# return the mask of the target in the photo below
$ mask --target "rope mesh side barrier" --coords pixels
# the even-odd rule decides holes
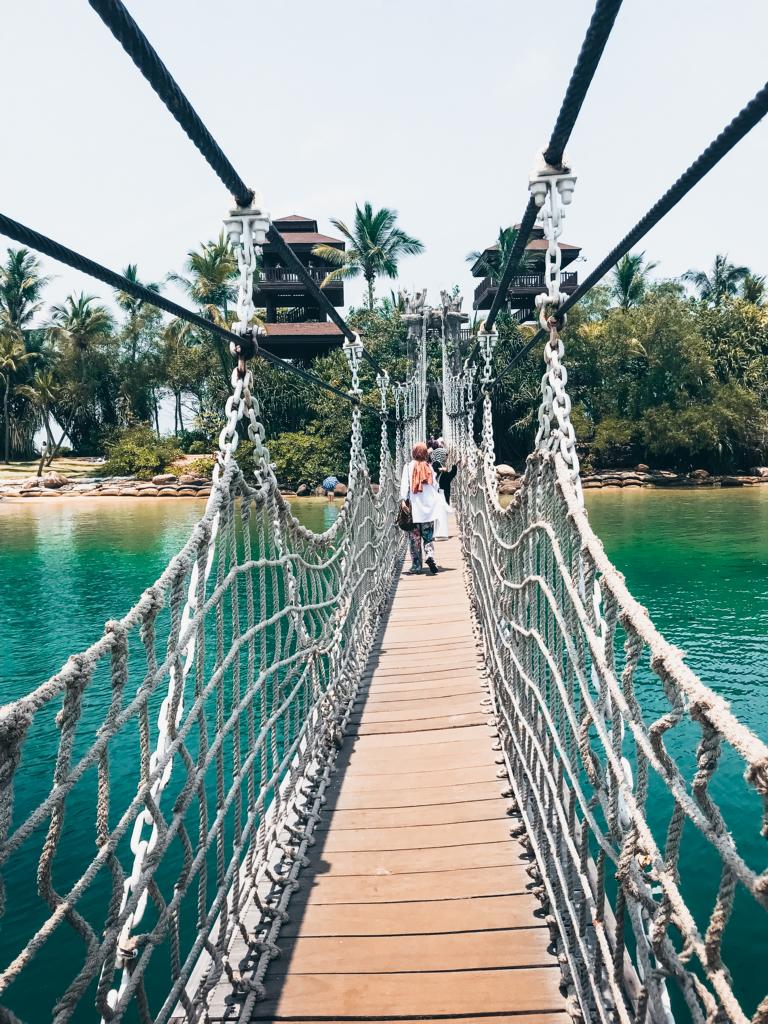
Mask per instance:
[[[768,1020],[768,995],[752,1015],[736,1001],[731,973],[747,966],[723,960],[728,930],[742,927],[745,900],[768,912],[768,872],[756,869],[753,844],[768,836],[768,747],[734,717],[725,701],[703,685],[633,597],[589,526],[579,488],[557,443],[530,456],[522,486],[505,510],[498,502],[490,420],[490,391],[485,390],[483,442],[478,449],[472,435],[474,408],[471,381],[455,377],[449,397],[453,451],[459,467],[453,488],[478,639],[482,650],[520,821],[519,832],[536,862],[530,874],[557,942],[563,974],[583,1017],[590,1021],[728,1021],[761,1024]],[[722,793],[739,782],[756,814],[749,840],[738,846],[722,808]],[[693,913],[688,895],[696,888],[706,893],[707,910]],[[705,863],[713,883],[698,885],[694,877]]]
[[[725,959],[728,933],[743,926],[745,910],[768,911],[768,872],[752,846],[768,836],[768,746],[735,718],[724,700],[707,688],[660,633],[632,595],[591,529],[584,506],[560,329],[564,297],[559,290],[559,235],[574,179],[544,172],[530,186],[540,205],[547,246],[544,275],[548,290],[535,299],[543,332],[548,334],[535,445],[520,488],[505,510],[498,500],[491,395],[495,332],[480,333],[481,444],[475,445],[475,366],[448,378],[446,410],[451,419],[450,439],[459,469],[453,487],[478,644],[482,651],[520,824],[518,831],[535,862],[530,872],[553,935],[573,1009],[587,1021],[665,1024],[687,1019],[696,1024],[768,1022],[768,994],[754,1011],[739,1004],[732,974],[745,966]],[[752,818],[736,839],[721,797],[739,780]]]
[[[0,709],[0,913],[19,921],[22,902],[26,927],[10,963],[0,969],[0,1019],[13,1024],[25,1010],[13,1000],[19,981],[41,970],[41,958],[56,964],[56,1005],[47,1010],[61,1024],[91,1005],[105,1021],[119,1021],[132,1006],[142,1024],[163,1023],[181,1012],[190,1022],[204,1019],[207,998],[223,974],[246,1001],[258,998],[268,962],[278,951],[275,940],[316,822],[321,796],[402,551],[402,538],[393,528],[398,483],[389,456],[386,411],[387,377],[380,379],[381,464],[379,493],[371,488],[362,442],[360,407],[353,408],[348,496],[334,524],[322,534],[311,533],[294,518],[271,469],[249,371],[235,372],[212,490],[204,515],[180,552],[123,619],[108,622],[103,636],[30,694]],[[247,482],[235,458],[239,421],[245,422],[256,453],[255,484]],[[50,794],[34,807],[25,806],[24,781],[28,772],[49,774]],[[37,888],[3,885],[32,859],[37,862]],[[357,396],[360,345],[346,348]],[[248,943],[250,960],[233,959],[230,952],[237,941]],[[264,934],[250,932],[255,918]]]

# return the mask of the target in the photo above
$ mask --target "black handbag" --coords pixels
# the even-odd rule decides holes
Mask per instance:
[[[413,529],[413,524],[410,501],[405,500],[400,502],[397,513],[395,522],[397,527],[404,531],[408,532]]]

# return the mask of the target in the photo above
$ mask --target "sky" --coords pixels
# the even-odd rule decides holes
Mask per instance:
[[[126,4],[243,178],[260,192],[272,216],[300,213],[318,219],[321,231],[332,231],[328,218],[350,219],[357,201],[395,208],[403,228],[423,241],[425,253],[402,261],[399,285],[428,288],[427,302],[439,303],[439,289],[459,284],[470,307],[473,283],[465,256],[495,240],[499,227],[519,221],[526,205],[528,172],[549,135],[592,10],[592,0],[554,0],[536,5],[515,0],[281,0],[128,0]],[[187,250],[217,235],[231,198],[85,0],[3,0],[0,70],[3,124],[0,181],[3,212],[114,268],[135,261],[144,280],[158,280],[182,266]],[[768,5],[759,0],[625,0],[567,151],[578,180],[562,239],[583,246],[582,274],[604,255],[765,82]],[[768,272],[763,194],[768,150],[768,120],[760,125],[642,243],[662,277],[709,266],[718,251],[762,274]],[[106,295],[108,289],[46,259],[46,270],[57,275],[47,294],[56,302],[75,288]],[[361,302],[362,284],[347,287],[347,302]]]

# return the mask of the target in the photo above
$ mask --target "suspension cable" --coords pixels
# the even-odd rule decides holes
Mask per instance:
[[[114,289],[123,291],[226,341],[241,345],[243,341],[242,337],[159,294],[88,258],[36,231],[0,213],[0,232],[19,243],[34,249],[54,259],[101,281]],[[357,399],[312,373],[281,358],[266,350],[259,347],[256,353],[270,363],[355,405],[368,408]]]
[[[597,0],[596,5],[564,97],[551,137],[543,155],[547,165],[560,168],[564,152],[621,6],[623,0]],[[517,236],[505,264],[498,288],[485,323],[487,331],[491,330],[506,300],[507,291],[523,257],[538,211],[533,199],[529,199]],[[476,342],[469,357],[470,362],[477,355],[478,346]]]
[[[576,304],[588,292],[655,226],[702,180],[731,149],[752,130],[768,112],[768,82],[761,89],[622,239],[559,307],[557,313],[558,319]],[[507,361],[493,383],[493,387],[544,338],[547,332],[540,328],[533,337]]]
[[[89,3],[119,42],[160,99],[234,198],[238,207],[245,208],[250,206],[255,196],[253,189],[249,188],[237,172],[121,0],[89,0]],[[275,227],[271,224],[267,237],[280,256],[298,276],[322,309],[350,342],[355,342],[356,335]],[[379,374],[383,371],[375,358],[364,350],[364,356]]]

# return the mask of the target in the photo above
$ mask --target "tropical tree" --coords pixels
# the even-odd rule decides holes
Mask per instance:
[[[469,253],[466,258],[467,262],[474,264],[481,260],[479,270],[494,281],[499,280],[508,261],[519,234],[519,229],[515,227],[501,227],[495,244],[487,250],[483,252],[476,250]],[[518,268],[524,273],[535,269],[536,257],[524,249]]]
[[[142,298],[136,298],[130,291],[116,290],[115,297],[117,304],[127,314],[116,336],[121,350],[120,380],[118,402],[125,422],[148,419],[155,404],[155,386],[158,367],[158,334],[162,318],[160,310]],[[140,285],[156,293],[160,291],[160,286],[153,282],[142,283],[139,278],[136,264],[129,264],[123,271],[123,276],[133,283]]]
[[[62,396],[62,388],[56,377],[55,373],[50,369],[37,369],[29,383],[19,385],[16,389],[16,393],[26,397],[36,412],[39,424],[43,426],[46,435],[48,455],[52,452],[55,446],[51,426],[51,418],[54,408]]]
[[[110,364],[113,353],[108,350],[113,338],[114,321],[110,312],[91,295],[82,293],[69,295],[64,303],[52,306],[50,312],[49,336],[59,357],[62,375],[67,384],[68,419],[65,432],[70,438],[73,424],[77,425],[77,440],[94,443],[106,408],[109,421],[114,421],[114,390],[110,385]],[[49,457],[50,462],[63,443],[63,437]]]
[[[198,250],[188,252],[183,274],[169,273],[165,279],[181,286],[196,305],[204,317],[220,326],[228,327],[230,319],[230,305],[236,297],[235,279],[238,274],[237,259],[223,231],[215,241],[203,242]],[[229,358],[223,341],[217,338],[213,342],[217,352],[224,379],[228,380],[230,372]]]
[[[423,244],[397,226],[397,212],[384,207],[374,212],[371,204],[367,201],[362,209],[356,204],[354,222],[351,230],[342,220],[332,219],[331,223],[347,239],[348,247],[344,252],[327,245],[316,245],[312,253],[336,268],[327,274],[322,283],[322,288],[334,282],[363,275],[366,281],[368,290],[368,306],[371,311],[374,307],[374,285],[377,275],[396,279],[398,271],[398,262],[403,256],[419,254],[424,250]]]
[[[640,253],[626,254],[613,269],[612,273],[611,290],[613,298],[618,302],[619,307],[626,310],[639,305],[645,295],[649,280],[650,273],[659,263],[645,260],[645,251]]]
[[[747,272],[742,280],[741,287],[741,297],[746,301],[758,306],[762,306],[765,300],[766,294],[766,279],[765,275],[756,275],[751,272]]]
[[[31,362],[37,355],[27,352],[24,335],[31,327],[33,319],[41,307],[41,297],[43,290],[50,279],[41,274],[39,260],[29,250],[8,248],[4,263],[0,265],[0,367],[0,375],[4,383],[3,408],[5,461],[8,462],[10,454],[10,399],[14,389],[13,381],[23,366]]]
[[[748,267],[742,266],[737,266],[729,262],[726,254],[716,254],[710,274],[703,271],[689,270],[682,275],[682,280],[693,285],[698,292],[700,298],[705,302],[719,305],[726,297],[736,295],[740,284],[749,273]]]
[[[0,380],[3,384],[4,459],[6,465],[10,460],[10,432],[11,428],[10,399],[14,379],[24,365],[36,357],[35,353],[27,352],[23,343],[21,332],[8,328],[0,331]]]

